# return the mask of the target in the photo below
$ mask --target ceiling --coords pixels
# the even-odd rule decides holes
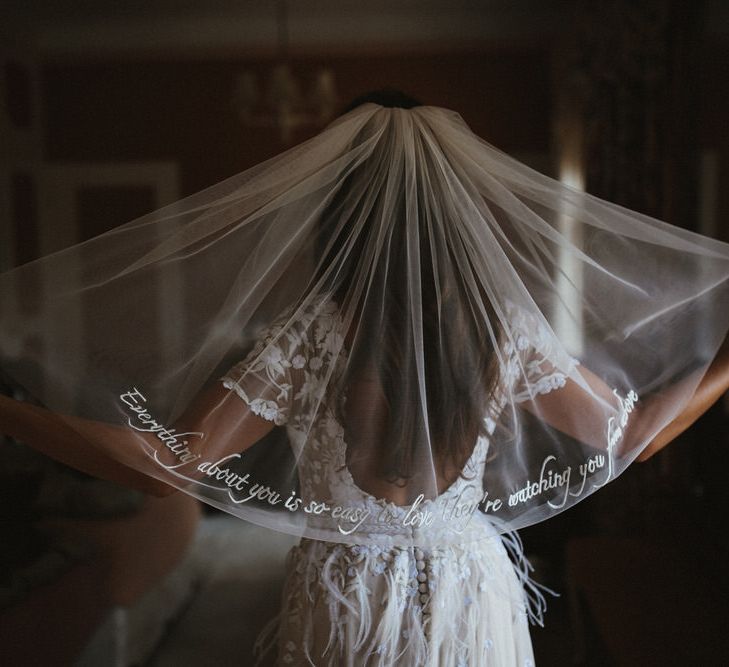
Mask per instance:
[[[32,0],[3,0],[4,17],[16,36],[20,35],[43,53],[126,53],[190,49],[198,53],[205,50],[237,50],[274,52],[278,44],[277,2],[256,0],[126,0],[62,0],[55,2]],[[469,47],[487,42],[511,41],[543,37],[558,29],[573,0],[289,0],[286,5],[290,49],[294,51],[330,49],[403,48],[431,48],[438,45]]]
[[[274,53],[279,43],[277,11],[282,2],[251,0],[3,0],[3,25],[0,29],[0,36],[11,44],[31,45],[42,54],[88,55],[186,52],[196,55],[245,49],[247,53]],[[290,48],[292,52],[382,49],[403,50],[443,48],[449,49],[548,39],[569,24],[569,15],[579,4],[579,0],[288,0],[286,6]],[[707,0],[707,30],[719,34],[729,34],[729,3],[724,0]]]

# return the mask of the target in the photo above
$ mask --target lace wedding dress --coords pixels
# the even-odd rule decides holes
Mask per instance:
[[[443,512],[452,522],[464,521],[464,544],[432,548],[363,546],[303,538],[287,554],[285,584],[279,614],[266,625],[255,644],[260,658],[277,647],[279,665],[429,665],[442,667],[489,665],[530,667],[534,660],[528,626],[529,616],[540,623],[544,600],[539,585],[530,579],[517,532],[500,535],[478,511],[474,517],[459,516],[457,500],[471,484],[481,486],[489,439],[481,436],[461,476],[435,500],[427,500],[417,508]],[[410,530],[417,545],[417,513],[366,493],[355,482],[345,462],[346,447],[342,427],[329,410],[317,408],[319,415],[308,438],[314,445],[299,451],[296,446],[305,436],[299,431],[321,380],[318,372],[342,343],[337,304],[329,298],[305,311],[292,327],[288,311],[261,335],[251,353],[219,379],[236,392],[258,415],[285,427],[298,462],[302,502],[325,500],[332,505],[367,507],[371,518],[386,510],[400,519],[389,523],[360,521],[358,531]],[[511,316],[518,337],[504,348],[513,366],[524,365],[533,392],[545,393],[564,384],[565,376],[551,368],[538,330],[523,312],[512,311]],[[495,399],[485,415],[487,431],[492,433],[505,401]],[[267,349],[254,368],[249,363]],[[511,396],[520,397],[519,387],[512,387]]]

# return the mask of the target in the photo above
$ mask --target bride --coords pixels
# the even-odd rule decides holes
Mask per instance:
[[[42,310],[31,319],[0,317],[0,363],[8,375],[40,400],[44,407],[0,396],[0,431],[86,472],[161,496],[181,490],[236,516],[302,538],[289,552],[281,610],[258,637],[259,658],[274,648],[280,665],[533,665],[528,623],[542,623],[546,589],[530,578],[517,530],[565,510],[619,475],[633,460],[645,461],[685,430],[729,389],[729,246],[606,202],[540,175],[476,137],[453,111],[422,105],[400,92],[382,91],[359,98],[321,134],[265,163],[99,237],[0,275],[0,303],[8,303],[35,271],[47,277]],[[182,316],[172,345],[158,337],[160,302],[142,312],[128,296],[149,285],[181,284]],[[103,323],[110,335],[79,334],[67,314],[80,312]],[[41,353],[18,353],[18,340],[31,333],[47,342]]]

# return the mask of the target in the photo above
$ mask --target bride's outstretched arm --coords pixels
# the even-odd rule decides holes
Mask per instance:
[[[637,457],[637,461],[645,461],[668,444],[687,429],[729,390],[729,335],[727,335],[717,355],[705,373],[691,399],[685,409],[656,436],[645,450]]]
[[[10,436],[59,461],[87,473],[159,496],[167,495],[177,490],[157,477],[165,477],[166,470],[160,464],[179,465],[174,453],[167,449],[155,434],[136,431],[127,427],[56,413],[48,409],[0,395],[0,433]],[[240,400],[229,400],[231,393],[218,382],[202,391],[198,397],[169,429],[178,432],[198,432],[202,434],[199,439],[191,440],[191,449],[210,458],[223,455],[230,449],[240,452],[250,447],[273,428],[273,423],[255,415],[247,409],[242,409]],[[192,463],[184,468],[184,475],[192,479],[196,478],[196,466]],[[153,460],[139,445],[146,445],[148,451],[156,451],[160,462]]]
[[[110,458],[86,439],[82,437],[55,413],[44,408],[15,400],[0,393],[0,433],[14,438],[56,460],[88,474],[134,488],[153,495],[160,495],[162,484],[157,479],[140,473]]]
[[[637,461],[645,461],[683,432],[711,407],[729,388],[729,336],[727,336],[713,361],[699,380],[697,371],[658,393],[641,397],[633,409],[619,449],[631,449],[634,442],[652,436],[646,432],[656,411],[663,411],[674,395],[684,394],[687,387],[695,387],[687,406],[662,430],[653,436],[648,447],[637,457]],[[615,396],[603,380],[584,366],[580,366],[578,372],[588,389],[569,377],[564,386],[557,391],[538,396],[522,404],[525,409],[537,415],[554,428],[590,446],[597,448],[605,448],[607,442],[603,428],[594,431],[594,424],[604,425],[605,413],[596,397],[615,407],[619,407]]]

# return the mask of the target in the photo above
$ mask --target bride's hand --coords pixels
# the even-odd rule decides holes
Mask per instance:
[[[649,444],[639,455],[635,460],[639,462],[644,462],[646,461],[669,444],[670,441],[663,441],[659,439],[653,439]]]
[[[12,426],[14,419],[20,408],[27,403],[25,403],[0,392],[0,434],[12,436],[13,427]]]

